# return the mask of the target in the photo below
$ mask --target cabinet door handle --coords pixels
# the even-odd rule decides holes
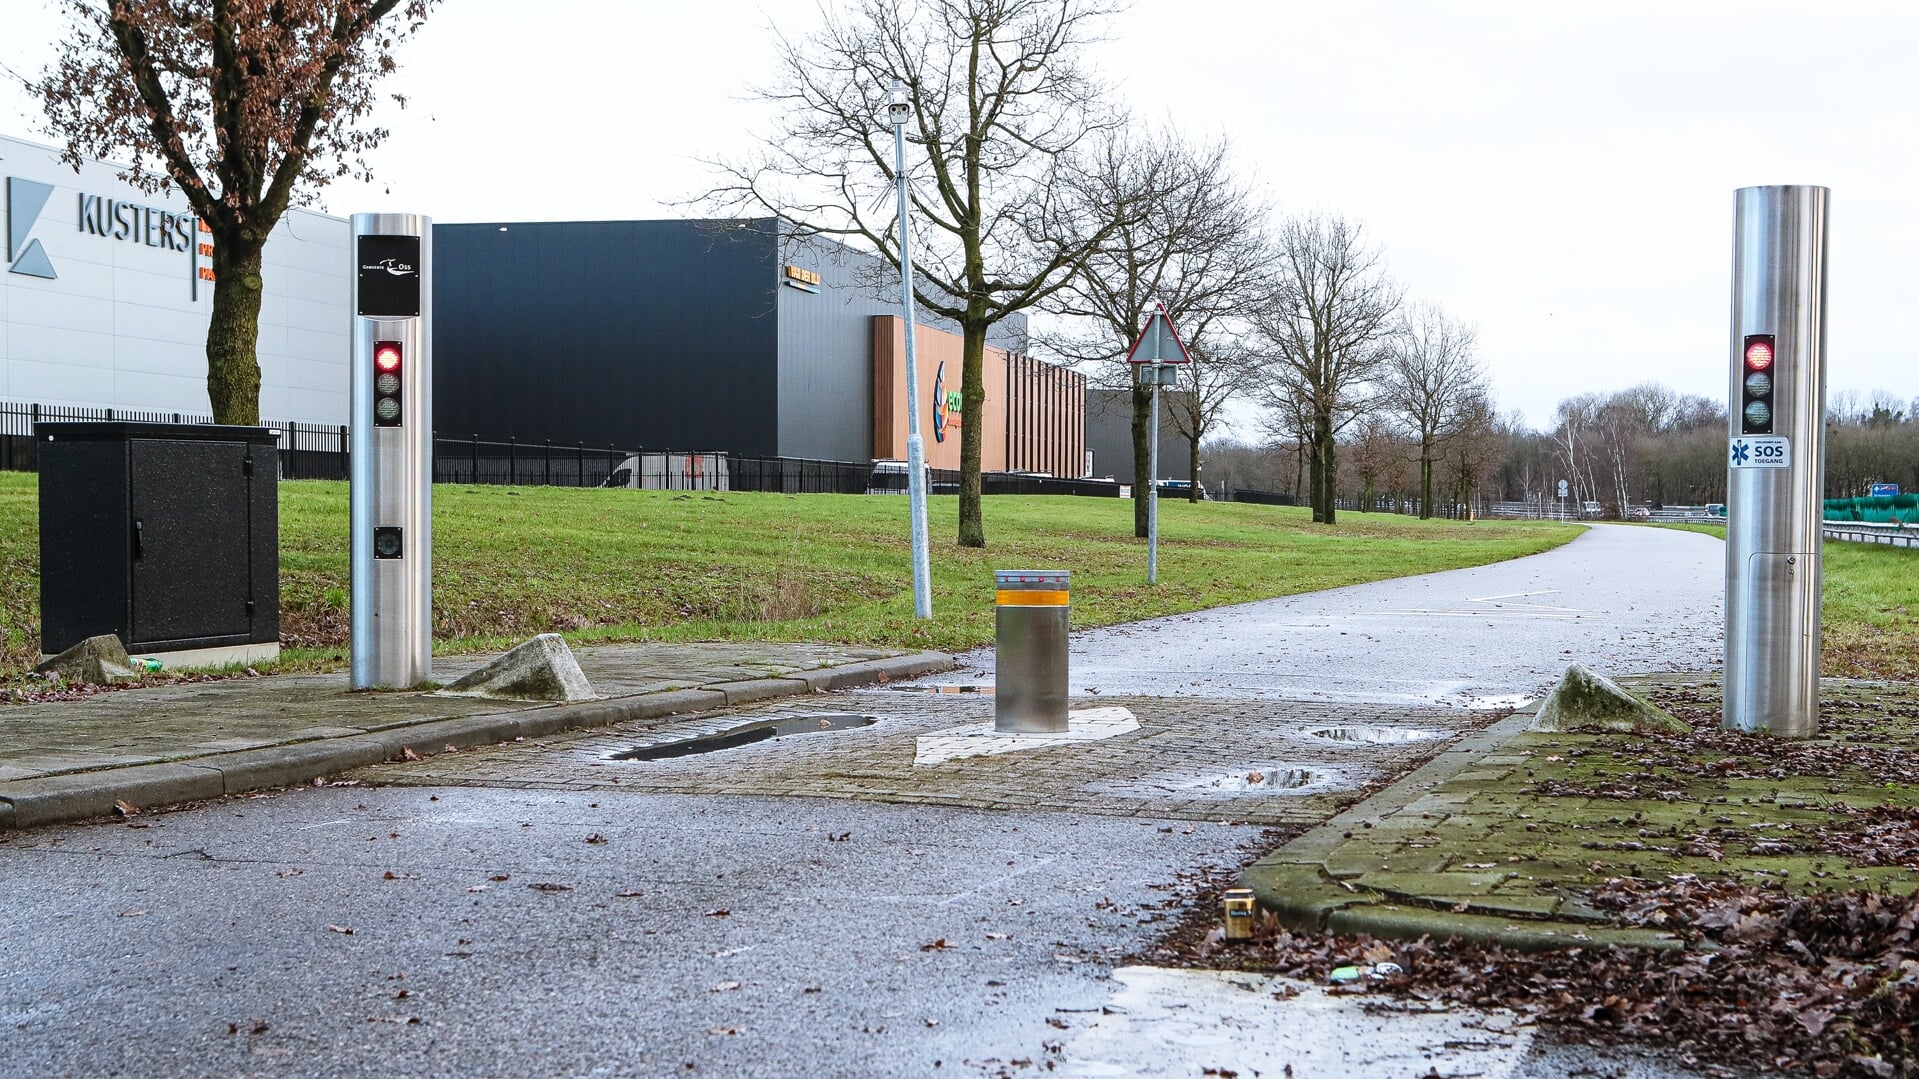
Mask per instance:
[[[136,517],[133,521],[133,559],[140,560],[143,556],[143,521]]]

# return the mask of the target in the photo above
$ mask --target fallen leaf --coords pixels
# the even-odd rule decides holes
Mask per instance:
[[[296,867],[281,871],[276,874],[278,877],[283,879],[300,876],[304,871]]]
[[[995,941],[1008,939],[1008,934],[1000,932],[987,932],[985,935],[986,939]]]
[[[616,898],[633,898],[642,897],[645,893],[639,890],[629,890],[616,893]]]
[[[408,746],[402,750],[402,759],[406,761],[418,761],[421,759],[418,753]]]
[[[355,932],[352,928],[330,923],[324,927],[329,931],[345,935],[351,935]]]
[[[129,817],[137,815],[141,812],[140,808],[123,799],[115,800],[114,807],[115,812],[122,817]]]
[[[499,874],[489,877],[489,880],[496,882],[502,882],[510,880],[510,875],[506,874]]]
[[[529,888],[540,891],[550,893],[564,892],[573,890],[572,886],[560,883],[550,882],[536,882],[528,884]]]
[[[726,917],[731,915],[730,909],[722,908],[709,910],[704,912],[703,917]]]
[[[479,893],[488,890],[489,886],[485,884],[481,884],[477,885],[471,886],[467,889],[467,893]]]
[[[741,1028],[731,1027],[721,1025],[717,1025],[709,1028],[708,1033],[718,1035],[736,1035],[742,1032]]]
[[[121,911],[119,916],[124,918],[142,916],[149,913],[148,909],[138,908]]]
[[[720,992],[735,991],[742,988],[742,982],[728,980],[720,982],[711,987],[710,991],[716,993]]]
[[[940,938],[932,942],[921,946],[920,951],[930,951],[945,950],[951,946],[945,938]]]
[[[604,835],[599,833],[595,833],[585,838],[584,842],[588,844],[606,844],[608,841]]]

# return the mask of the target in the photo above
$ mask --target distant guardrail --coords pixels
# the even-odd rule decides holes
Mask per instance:
[[[1880,523],[1849,521],[1827,521],[1822,524],[1825,539],[1849,542],[1868,543],[1906,547],[1919,547],[1919,528],[1909,527],[1899,523]]]

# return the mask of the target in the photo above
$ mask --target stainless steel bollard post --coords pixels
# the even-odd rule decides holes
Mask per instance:
[[[1065,733],[1068,729],[1068,705],[1070,578],[1069,571],[1015,570],[996,572],[996,648],[995,731],[1002,733]]]
[[[1739,189],[1736,202],[1727,508],[1723,727],[1799,738],[1818,734],[1824,453],[1826,306],[1829,192],[1820,186],[1775,186]]]

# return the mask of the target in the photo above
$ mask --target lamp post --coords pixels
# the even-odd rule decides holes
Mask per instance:
[[[895,133],[895,172],[904,330],[904,353],[908,427],[907,442],[909,508],[913,570],[915,616],[924,619],[932,616],[930,587],[924,451],[919,419],[920,403],[916,361],[916,321],[909,240],[908,203],[904,154],[904,128],[913,111],[906,90],[897,79],[891,84],[888,117]]]

